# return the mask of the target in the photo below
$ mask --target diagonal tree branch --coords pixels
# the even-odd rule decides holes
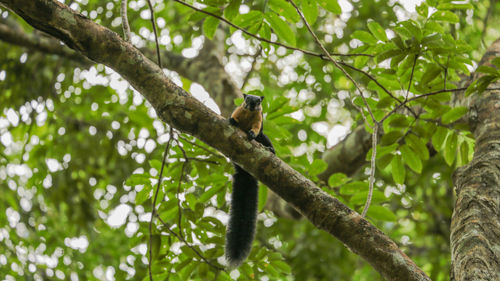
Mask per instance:
[[[208,90],[213,98],[219,106],[223,116],[229,116],[234,106],[233,100],[242,96],[242,92],[227,72],[226,74],[218,53],[216,44],[212,41],[206,40],[198,56],[192,59],[187,58],[165,50],[161,50],[162,65],[168,69],[175,71],[190,80],[198,83]],[[28,48],[32,50],[42,52],[48,54],[53,54],[73,61],[84,67],[89,67],[95,63],[86,57],[62,44],[59,39],[53,37],[48,34],[38,33],[28,33],[16,22],[12,20],[0,18],[0,40],[11,44]],[[139,49],[151,60],[155,61],[155,52],[147,47]],[[210,73],[210,75],[205,75],[205,73]]]
[[[105,64],[119,73],[150,102],[155,109],[160,119],[181,131],[193,135],[223,153],[260,180],[296,208],[316,226],[335,236],[354,252],[364,258],[387,280],[430,280],[420,268],[399,249],[395,243],[374,226],[336,199],[324,192],[303,176],[256,142],[248,142],[245,133],[229,125],[225,119],[213,112],[166,77],[161,69],[130,44],[121,39],[119,35],[74,12],[62,3],[52,0],[0,0],[4,4],[26,20],[29,24],[62,40],[70,47],[97,62]]]

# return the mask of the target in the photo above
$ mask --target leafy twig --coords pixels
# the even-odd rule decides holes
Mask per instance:
[[[158,219],[163,225],[166,230],[182,242],[188,247],[195,252],[195,254],[199,256],[205,263],[214,268],[221,271],[225,271],[225,269],[216,265],[212,263],[206,258],[194,247],[187,242],[183,237],[176,233],[170,228],[169,224],[163,221],[159,215],[155,215]]]
[[[325,59],[325,56],[322,54],[313,52],[295,47],[290,46],[279,42],[275,42],[261,37],[250,32],[234,24],[228,20],[220,16],[215,14],[193,6],[183,1],[179,0],[173,0],[179,3],[192,9],[197,11],[208,15],[218,19],[224,22],[232,27],[241,31],[249,36],[261,41],[286,48],[286,49],[299,51],[305,54],[318,57]],[[372,55],[366,54],[345,54],[333,53],[328,55],[349,57],[358,56],[365,56],[372,57]]]
[[[416,53],[414,60],[410,76],[410,80],[409,81],[408,86],[405,97],[405,101],[407,100],[409,95],[413,79],[414,75],[414,72],[419,55],[417,54]]]
[[[362,99],[374,123],[378,123],[377,122],[367,102],[359,85],[341,65],[335,60],[334,60],[316,35],[300,10],[293,0],[287,0],[292,4],[296,10],[298,14],[304,23],[309,32],[312,36],[317,44],[328,58],[354,85],[359,92]],[[366,123],[369,124],[367,121],[362,109],[357,106],[353,101],[352,103],[355,108],[358,109],[365,120]]]
[[[161,69],[162,67],[160,53],[159,43],[158,40],[158,36],[156,26],[154,13],[153,8],[151,1],[152,0],[147,0],[147,1],[151,15],[151,19],[153,31],[155,36],[156,49],[158,62],[158,65]]]
[[[372,137],[372,152],[370,165],[371,167],[369,181],[369,189],[367,198],[361,215],[363,217],[365,217],[371,203],[373,192],[375,179],[376,157],[377,149],[376,151],[377,146],[378,130],[380,124],[379,123],[375,123],[373,130]]]
[[[189,140],[181,135],[178,135],[177,137],[182,140],[188,143],[193,146],[195,146],[207,152],[216,157],[223,158],[225,157],[221,155],[216,153],[216,152],[210,150],[210,149]]]

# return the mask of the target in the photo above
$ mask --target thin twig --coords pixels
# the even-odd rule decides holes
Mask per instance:
[[[149,251],[149,257],[148,268],[150,281],[153,281],[152,273],[151,269],[152,265],[152,230],[153,218],[155,217],[156,213],[156,204],[157,198],[159,191],[161,185],[163,172],[166,162],[167,157],[169,150],[173,137],[173,127],[170,127],[170,137],[168,141],[164,152],[163,157],[162,163],[159,175],[158,182],[155,192],[152,204],[152,213],[151,218],[149,224],[149,243],[148,247]]]
[[[372,139],[372,151],[370,167],[371,166],[369,181],[369,189],[367,198],[361,215],[364,219],[371,203],[373,192],[375,179],[376,157],[377,149],[376,151],[378,134],[379,123],[376,123],[373,128]]]
[[[180,0],[173,0],[179,3],[192,9],[197,11],[208,15],[218,19],[224,22],[232,27],[241,31],[249,36],[261,41],[286,48],[286,49],[299,51],[305,54],[318,57],[325,59],[325,55],[318,53],[313,52],[295,47],[290,46],[279,42],[275,42],[261,37],[250,32],[234,24],[228,20],[220,16],[210,12],[200,9]],[[373,55],[365,54],[345,54],[333,53],[328,55],[339,56],[351,57],[358,56],[364,56],[373,57]]]
[[[210,150],[210,149],[189,140],[181,135],[178,135],[177,137],[182,140],[190,144],[190,145],[195,146],[211,154],[216,157],[223,158],[225,157],[221,155],[216,153],[216,152]]]
[[[214,268],[221,271],[225,271],[225,269],[221,267],[217,266],[213,264],[199,252],[196,248],[191,245],[181,236],[176,233],[170,228],[169,224],[163,221],[159,215],[155,215],[158,219],[163,225],[166,230],[182,242],[188,247],[194,251],[205,263]]]
[[[193,157],[189,157],[187,158],[190,162],[191,160],[194,161],[203,162],[212,164],[219,165],[220,163],[216,161],[208,159],[204,159]]]
[[[417,54],[415,54],[415,56],[411,72],[410,76],[410,80],[409,81],[408,86],[405,97],[405,101],[407,100],[409,95],[412,83],[413,78],[414,76],[414,72],[419,55]]]
[[[313,37],[316,42],[323,52],[328,58],[354,85],[359,92],[362,99],[374,123],[378,123],[377,122],[367,102],[359,85],[341,65],[335,60],[334,60],[316,35],[300,10],[293,0],[288,0],[294,7],[304,23],[307,28],[309,32]],[[360,108],[353,102],[353,106],[359,110],[365,120],[366,120],[362,109]],[[366,124],[370,127],[369,123]]]
[[[156,48],[158,63],[158,65],[161,69],[162,67],[160,53],[160,51],[158,37],[155,20],[155,17],[151,0],[147,0],[149,8],[151,15],[151,20],[154,34],[155,38]]]
[[[129,25],[127,13],[127,0],[122,0],[121,5],[121,15],[124,40],[130,43],[131,37],[130,25]]]

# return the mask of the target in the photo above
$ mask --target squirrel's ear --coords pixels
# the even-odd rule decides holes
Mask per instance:
[[[244,98],[248,97],[247,96],[247,94],[243,94]]]
[[[260,97],[261,102],[264,98],[264,96],[260,96]]]

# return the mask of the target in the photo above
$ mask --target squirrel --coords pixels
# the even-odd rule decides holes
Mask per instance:
[[[246,259],[251,250],[253,240],[255,235],[258,203],[258,181],[252,176],[235,163],[233,163],[235,170],[233,177],[233,188],[229,219],[226,235],[226,242],[225,253],[226,259],[230,268],[236,268]],[[275,154],[274,148],[269,138],[263,132],[263,125],[262,104],[263,96],[259,96],[244,94],[244,102],[234,110],[229,121],[230,124],[238,127],[247,133],[249,141],[254,139]]]

